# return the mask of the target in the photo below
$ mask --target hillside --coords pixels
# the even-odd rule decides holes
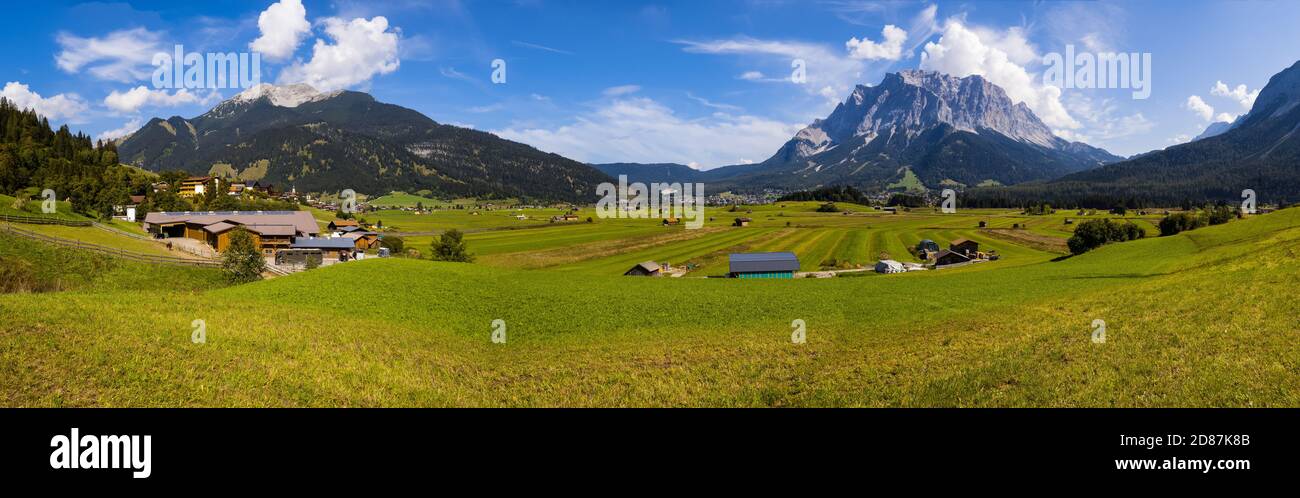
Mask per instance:
[[[586,165],[484,132],[439,123],[413,110],[377,101],[366,93],[347,91],[320,93],[304,85],[277,87],[266,84],[246,90],[196,118],[155,118],[121,142],[118,149],[124,162],[156,171],[178,169],[197,175],[233,170],[240,179],[261,181],[305,191],[338,191],[349,188],[362,193],[429,189],[446,196],[526,197],[553,200],[590,200],[596,185],[608,178]]]
[[[1300,403],[1300,332],[1285,318],[1295,311],[1287,297],[1300,280],[1300,210],[1290,209],[1176,235],[1109,246],[1057,262],[1045,255],[1007,265],[878,277],[765,281],[722,279],[642,279],[583,273],[578,286],[573,273],[397,259],[359,261],[263,282],[194,294],[140,289],[124,300],[120,294],[87,292],[0,295],[0,305],[9,319],[0,324],[0,364],[41,366],[0,369],[0,402],[9,406],[1229,406],[1294,406]],[[197,346],[188,340],[193,319],[205,319],[209,343]],[[790,344],[790,322],[806,319],[808,344]],[[489,341],[495,318],[508,323],[507,344]],[[1107,342],[1094,344],[1090,323],[1106,320]],[[384,292],[355,292],[355,282],[383,282]],[[591,296],[668,296],[672,299],[595,299]],[[349,307],[338,307],[337,295],[349,295]],[[140,309],[139,302],[167,303]],[[575,231],[603,226],[580,224]]]
[[[1254,189],[1260,203],[1288,204],[1300,200],[1300,108],[1300,61],[1274,76],[1261,91],[1250,112],[1233,123],[1229,129],[1216,135],[1139,156],[1130,160],[1067,176],[1042,184],[972,191],[967,198],[975,205],[1001,205],[1046,200],[1056,204],[1086,204],[1101,207],[1124,203],[1134,206],[1175,205],[1180,203],[1216,200],[1239,204],[1244,189]]]

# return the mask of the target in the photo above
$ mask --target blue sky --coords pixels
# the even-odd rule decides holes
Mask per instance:
[[[1031,107],[1058,134],[1128,156],[1191,139],[1213,121],[1242,115],[1270,76],[1300,60],[1300,2],[953,2],[783,1],[779,0],[648,2],[522,0],[514,1],[273,1],[30,3],[9,6],[0,34],[6,49],[0,68],[4,96],[96,137],[121,136],[155,116],[197,116],[238,90],[153,88],[151,54],[182,43],[189,52],[262,52],[263,82],[308,82],[325,90],[345,88],[369,92],[380,100],[416,109],[436,120],[486,130],[582,161],[680,162],[702,168],[764,160],[801,127],[829,113],[858,84],[877,84],[887,72],[921,67],[957,74],[982,74]],[[1064,52],[1067,44],[1086,52],[1151,53],[1151,97],[1136,100],[1129,89],[1060,89],[1042,82],[1044,54]],[[504,85],[492,82],[494,58],[506,61]],[[791,82],[795,58],[804,62],[806,81]]]

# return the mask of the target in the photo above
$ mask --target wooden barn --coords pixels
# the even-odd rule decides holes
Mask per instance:
[[[979,252],[979,245],[977,242],[967,239],[958,239],[951,242],[948,250],[959,253],[968,257],[972,257]]]
[[[657,262],[651,261],[647,261],[636,265],[623,274],[626,276],[640,276],[657,277],[662,276],[662,268]]]
[[[768,253],[738,253],[729,255],[729,276],[733,278],[752,279],[784,279],[793,278],[793,274],[800,269],[800,263],[795,254],[791,252],[770,252]]]

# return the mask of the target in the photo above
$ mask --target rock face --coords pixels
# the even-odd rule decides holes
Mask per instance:
[[[379,102],[366,93],[346,91],[322,93],[306,85],[277,86],[265,84],[247,89],[196,118],[155,118],[118,144],[122,161],[151,170],[182,170],[196,175],[232,171],[241,179],[256,180],[302,191],[337,191],[349,188],[364,193],[427,189],[450,195],[478,195],[574,201],[594,199],[596,185],[609,179],[590,166],[475,130],[440,124],[414,110]]]
[[[730,178],[739,183],[751,183],[759,187],[805,187],[841,183],[871,188],[883,188],[914,173],[928,188],[993,182],[1005,184],[1052,178],[1122,159],[1103,150],[1076,142],[1069,142],[1058,137],[1023,103],[1014,103],[1000,87],[977,75],[959,78],[931,71],[911,70],[888,74],[878,86],[858,86],[827,118],[816,121],[796,134],[768,160],[752,167],[733,166]]]

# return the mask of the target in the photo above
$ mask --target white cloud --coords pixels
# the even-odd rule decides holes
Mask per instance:
[[[300,0],[281,0],[269,6],[259,15],[257,24],[261,35],[249,44],[250,49],[261,53],[269,60],[284,60],[292,56],[303,39],[309,34],[311,26],[306,17],[306,10]]]
[[[762,72],[756,71],[747,71],[738,76],[738,78],[743,80],[750,81],[756,81],[763,80],[764,76]]]
[[[61,70],[71,73],[78,73],[85,69],[94,77],[104,80],[123,82],[129,82],[148,79],[152,73],[152,58],[155,53],[162,52],[159,34],[142,28],[115,31],[102,38],[88,37],[84,38],[61,32],[56,39],[62,50],[56,55],[56,64]]]
[[[1222,112],[1215,117],[1214,121],[1219,122],[1231,122],[1235,120],[1237,116],[1226,112]]]
[[[939,41],[926,43],[921,58],[921,68],[938,71],[960,77],[980,75],[1002,88],[1013,101],[1025,103],[1044,123],[1056,130],[1077,129],[1082,125],[1070,115],[1061,101],[1061,90],[1055,86],[1044,85],[1022,66],[1014,61],[1011,54],[1017,54],[1015,58],[1021,58],[1025,50],[1032,51],[1021,34],[1011,31],[995,39],[984,40],[977,30],[969,29],[957,19],[948,19]]]
[[[740,112],[744,111],[741,107],[734,105],[713,102],[705,98],[697,96],[690,92],[687,92],[687,97],[703,106],[726,111]]]
[[[882,31],[882,41],[878,43],[870,40],[865,37],[861,40],[854,37],[845,43],[850,57],[855,59],[874,60],[882,59],[896,61],[903,56],[903,44],[907,39],[907,32],[903,29],[891,24],[884,27]]]
[[[1214,108],[1208,104],[1200,97],[1196,95],[1191,95],[1187,100],[1183,106],[1192,111],[1206,121],[1211,121],[1214,115]]]
[[[1226,84],[1221,81],[1216,81],[1215,86],[1211,90],[1212,95],[1220,96],[1230,98],[1237,101],[1241,105],[1244,110],[1250,110],[1259,94],[1261,90],[1250,92],[1245,84],[1241,84],[1234,88],[1229,88]]]
[[[38,114],[52,121],[65,120],[72,122],[82,122],[81,116],[88,108],[87,103],[75,94],[59,94],[46,98],[31,90],[28,85],[17,82],[8,82],[0,92],[0,97],[6,98],[16,106],[25,109],[32,109]]]
[[[171,94],[166,90],[151,90],[144,86],[139,86],[124,92],[112,91],[104,100],[104,104],[113,111],[124,113],[133,113],[146,106],[159,107],[171,107],[189,104],[210,104],[220,99],[220,94],[214,90],[207,95],[202,97],[185,89],[180,89]]]
[[[824,97],[828,93],[833,95],[826,100],[829,107],[840,102],[859,81],[864,66],[862,61],[850,58],[819,44],[791,41],[764,40],[745,37],[731,39],[703,41],[678,41],[686,52],[723,55],[740,55],[766,58],[785,71],[792,71],[792,64],[796,59],[805,62],[806,82],[798,84],[809,94]],[[772,80],[794,83],[790,72]],[[741,77],[755,82],[760,74],[746,73]]]
[[[328,18],[323,21],[326,34],[334,41],[333,45],[319,38],[314,45],[311,59],[305,63],[300,60],[285,69],[279,77],[281,83],[306,83],[322,91],[349,88],[368,81],[377,75],[387,74],[397,70],[400,64],[398,53],[399,29],[389,30],[388,20],[381,15],[368,20],[359,17],[348,22],[338,18]]]
[[[803,125],[782,123],[759,117],[718,112],[704,118],[690,120],[679,117],[669,108],[649,98],[632,97],[611,100],[593,112],[578,116],[572,123],[557,127],[513,127],[493,132],[501,137],[525,143],[584,162],[674,162],[682,164],[696,163],[708,167],[736,164],[745,158],[757,155],[767,156],[777,149],[800,129]]]
[[[635,93],[641,90],[641,87],[637,85],[622,85],[605,89],[602,93],[604,96],[611,97],[626,95]]]
[[[115,140],[126,136],[133,133],[138,130],[143,126],[143,120],[137,117],[130,120],[122,126],[116,129],[101,132],[97,138],[101,140]]]
[[[1155,123],[1146,118],[1141,112],[1125,115],[1120,114],[1120,110],[1111,99],[1095,100],[1082,93],[1072,91],[1065,100],[1065,104],[1070,113],[1084,123],[1082,129],[1073,133],[1056,133],[1061,137],[1073,141],[1081,141],[1104,147],[1106,141],[1145,134],[1154,129]]]

